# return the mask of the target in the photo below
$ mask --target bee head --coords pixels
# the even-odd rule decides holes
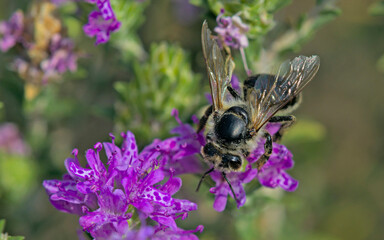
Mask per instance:
[[[230,168],[232,171],[236,171],[240,170],[242,163],[242,161],[240,157],[235,155],[225,154],[222,157],[222,163],[221,161],[222,167],[226,168]]]
[[[235,142],[240,140],[244,138],[246,134],[247,130],[248,119],[248,115],[244,108],[237,106],[235,106],[228,109],[221,117],[215,125],[215,132],[219,139],[223,140],[226,142]]]

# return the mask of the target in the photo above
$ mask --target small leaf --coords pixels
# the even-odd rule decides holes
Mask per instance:
[[[5,219],[0,219],[0,233],[3,233],[4,232],[5,224]]]

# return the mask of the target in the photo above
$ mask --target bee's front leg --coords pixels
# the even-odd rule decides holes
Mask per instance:
[[[288,116],[273,116],[269,121],[269,122],[276,123],[281,123],[280,129],[273,135],[273,142],[277,142],[281,140],[283,134],[286,129],[293,125],[296,120],[296,118],[292,115]]]
[[[198,192],[201,185],[203,181],[207,175],[214,171],[214,167],[212,167],[212,168],[205,172],[201,178],[196,189],[196,192]]]
[[[267,131],[264,135],[266,141],[264,145],[264,149],[265,151],[263,155],[259,157],[255,164],[259,172],[260,170],[263,166],[268,160],[270,156],[272,153],[272,138],[271,136]]]

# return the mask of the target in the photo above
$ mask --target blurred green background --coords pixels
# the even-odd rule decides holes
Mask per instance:
[[[321,67],[316,77],[304,91],[304,101],[296,113],[298,122],[283,140],[294,155],[295,167],[288,172],[300,182],[298,190],[292,193],[284,193],[280,190],[262,189],[249,196],[247,205],[237,211],[230,202],[229,209],[221,214],[213,210],[207,187],[203,187],[198,194],[193,192],[199,178],[190,175],[184,178],[184,192],[179,194],[199,203],[199,209],[180,225],[190,229],[200,223],[206,226],[200,239],[284,239],[343,240],[384,239],[384,77],[377,62],[384,53],[384,16],[371,15],[370,8],[376,1],[368,0],[341,0],[336,2],[342,12],[340,16],[317,31],[311,40],[289,56],[318,54],[321,58]],[[0,111],[2,121],[16,122],[33,150],[32,155],[23,160],[15,160],[11,168],[25,179],[14,175],[5,178],[4,168],[9,158],[4,154],[0,157],[0,177],[2,186],[0,194],[0,219],[5,218],[7,222],[5,230],[12,235],[22,235],[29,239],[74,239],[79,228],[77,216],[58,212],[50,204],[41,183],[45,179],[60,178],[65,171],[64,162],[75,146],[81,153],[98,141],[108,140],[108,133],[128,129],[123,117],[116,126],[113,120],[117,111],[125,111],[135,115],[135,110],[121,102],[117,104],[116,99],[120,98],[134,103],[136,99],[128,100],[119,92],[124,84],[130,84],[130,79],[141,74],[139,61],[135,66],[124,66],[117,49],[109,45],[93,47],[93,39],[86,38],[80,28],[76,31],[75,27],[69,30],[87,56],[79,60],[79,71],[58,84],[53,84],[44,92],[45,98],[30,103],[23,101],[22,82],[7,66],[12,59],[10,54],[0,54],[0,97],[3,104]],[[160,45],[164,48],[172,48],[172,59],[180,51],[188,51],[180,60],[185,68],[180,75],[173,75],[159,68],[144,77],[149,81],[157,76],[184,79],[187,85],[190,81],[199,82],[196,89],[191,89],[196,95],[196,102],[190,98],[187,103],[198,106],[208,85],[205,75],[200,42],[200,29],[204,11],[198,11],[198,17],[187,23],[177,20],[174,1],[167,0],[150,2],[144,13],[143,24],[138,30],[145,50],[155,58],[162,55],[161,48],[153,47],[152,43],[169,42],[177,45]],[[292,4],[277,12],[275,19],[288,22],[312,7],[315,1],[293,0]],[[0,2],[0,19],[8,19],[11,13],[19,8],[26,10],[28,1],[17,1],[5,0]],[[142,138],[141,146],[166,133],[146,132],[145,127],[131,125]],[[163,114],[168,117],[173,104],[180,104],[182,96],[164,101],[168,109]],[[169,124],[166,129],[177,124],[172,118],[163,117],[162,121]],[[183,118],[188,119],[193,112],[185,106]],[[116,43],[124,43],[124,37],[115,35]],[[123,57],[138,62],[134,53]],[[159,112],[165,106],[161,105],[153,108],[152,112]],[[155,122],[144,122],[163,130]],[[199,74],[187,75],[191,69]],[[23,183],[28,178],[28,184]]]

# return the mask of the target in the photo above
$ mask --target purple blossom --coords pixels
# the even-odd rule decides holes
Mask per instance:
[[[30,150],[29,146],[26,144],[22,138],[20,133],[16,125],[12,123],[4,123],[0,125],[0,151],[4,151],[5,153],[12,154],[25,155],[29,154]]]
[[[227,173],[227,177],[233,188],[237,201],[236,203],[238,208],[244,205],[246,201],[246,196],[243,185],[257,178],[261,184],[266,187],[273,188],[280,187],[287,191],[295,191],[298,185],[298,181],[294,179],[284,171],[291,168],[292,168],[294,163],[292,159],[292,155],[288,149],[284,146],[273,142],[273,152],[266,164],[261,169],[259,173],[256,168],[252,168],[252,166],[264,152],[264,147],[265,139],[261,138],[257,143],[255,148],[247,159],[248,163],[243,172],[233,172]],[[210,175],[217,185],[209,190],[215,195],[215,200],[213,206],[215,210],[222,211],[225,209],[228,195],[234,198],[231,189],[219,171],[213,171]],[[280,124],[278,123],[269,123],[264,129],[272,134],[272,135],[279,130]]]
[[[109,0],[84,0],[90,3],[96,4],[98,8],[98,11],[93,11],[89,14],[88,19],[88,24],[84,25],[83,29],[86,35],[90,37],[96,36],[96,45],[103,43],[106,43],[109,39],[111,33],[117,31],[120,27],[121,23],[117,20],[114,13]]]
[[[187,218],[188,212],[198,209],[196,204],[184,199],[177,199],[172,197],[180,188],[182,184],[181,179],[174,177],[171,171],[169,178],[163,185],[159,183],[165,179],[165,173],[158,159],[160,152],[145,152],[138,154],[135,138],[131,131],[121,135],[124,139],[121,148],[115,145],[113,136],[112,143],[97,143],[94,148],[86,151],[86,157],[89,168],[84,168],[80,166],[77,156],[77,150],[73,151],[74,158],[68,158],[65,162],[68,174],[64,175],[63,180],[47,180],[43,182],[51,202],[58,210],[80,215],[79,221],[84,231],[88,232],[96,239],[113,237],[117,239],[134,239],[134,237],[143,236],[142,240],[152,233],[150,229],[145,226],[145,221],[139,230],[135,229],[135,224],[128,225],[128,221],[135,212],[140,216],[141,222],[149,218],[158,223],[153,233],[154,235],[164,232],[172,233],[182,231],[175,223],[176,218]],[[100,159],[100,153],[103,147],[108,159],[107,165],[104,165]]]
[[[245,204],[246,200],[246,195],[243,186],[243,184],[247,183],[251,181],[256,177],[257,173],[257,169],[252,169],[251,165],[246,166],[246,171],[242,172],[232,172],[227,174],[227,178],[231,184],[237,199],[237,207],[239,208]],[[228,184],[224,179],[221,173],[215,170],[211,175],[212,179],[216,182],[216,187],[211,188],[210,191],[211,193],[215,194],[215,200],[213,205],[214,209],[220,212],[224,210],[226,206],[227,199],[228,193],[233,199],[234,197],[230,188]]]
[[[43,82],[47,82],[49,78],[57,75],[62,74],[68,71],[74,72],[77,68],[77,61],[78,55],[74,51],[74,44],[72,40],[68,38],[63,38],[60,34],[56,34],[52,37],[49,49],[50,53],[50,57],[42,62],[41,65],[42,70],[44,71]]]
[[[191,125],[182,123],[178,116],[178,112],[175,108],[172,112],[172,114],[180,125],[171,130],[171,133],[179,135],[163,140],[155,139],[151,144],[143,149],[142,154],[146,155],[157,154],[163,168],[167,173],[171,168],[175,175],[190,173],[199,173],[203,171],[202,163],[196,155],[196,154],[200,153],[201,146],[205,144],[203,133],[196,133],[196,130]],[[195,123],[199,121],[195,118],[193,118]]]
[[[272,188],[280,187],[287,191],[295,191],[298,186],[298,181],[293,178],[284,171],[291,168],[292,168],[294,164],[292,157],[292,153],[283,145],[277,143],[273,143],[273,149],[272,154],[269,159],[261,169],[257,176],[260,183],[264,186]],[[249,163],[254,163],[264,152],[264,144],[265,140],[261,139],[256,148],[248,158]]]
[[[175,230],[169,229],[163,230],[158,227],[155,231],[157,232],[150,238],[153,240],[198,240],[198,237],[192,233],[198,232],[202,232],[204,228],[201,224],[196,229],[192,230],[184,230],[179,228]]]
[[[74,72],[77,68],[77,60],[79,55],[74,51],[74,45],[73,41],[61,35],[61,23],[53,14],[55,7],[52,3],[44,2],[41,4],[34,5],[34,11],[24,17],[23,13],[20,11],[15,12],[9,21],[0,23],[0,47],[2,51],[5,51],[19,42],[17,58],[12,61],[11,68],[18,72],[19,76],[26,81],[25,94],[27,99],[33,99],[39,93],[41,85],[46,83],[50,80],[55,78],[67,71]],[[30,20],[25,22],[24,18]]]
[[[249,27],[241,21],[241,19],[239,16],[235,15],[231,17],[224,17],[224,9],[222,9],[216,20],[218,25],[214,30],[218,35],[218,41],[221,47],[226,46],[236,49],[244,48],[248,46],[248,39],[246,34],[249,30]]]
[[[240,83],[238,78],[237,75],[233,74],[231,80],[231,84],[232,88],[239,92],[241,91]]]
[[[22,36],[24,28],[24,15],[22,11],[18,10],[12,15],[8,21],[1,21],[0,24],[0,47],[1,51],[5,52],[12,48],[16,43],[20,41],[20,39]]]

